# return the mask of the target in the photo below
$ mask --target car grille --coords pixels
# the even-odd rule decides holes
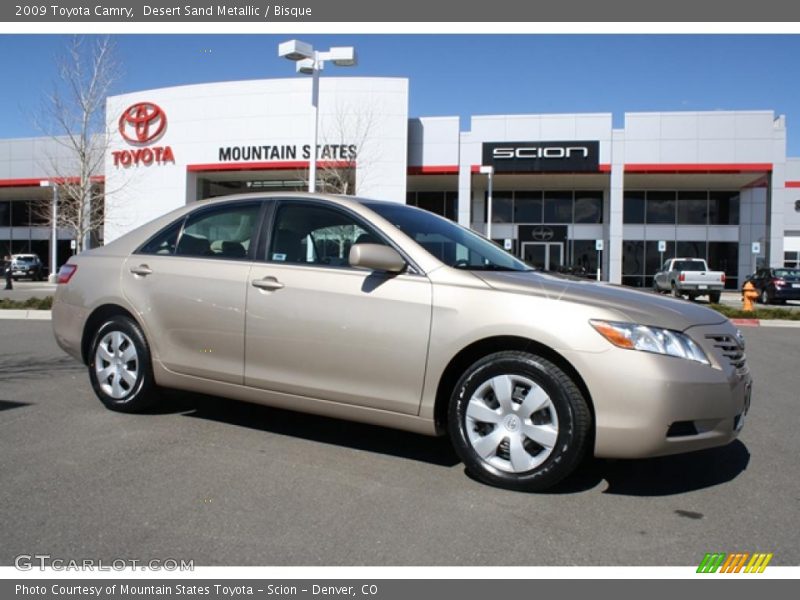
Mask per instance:
[[[724,334],[709,334],[705,337],[711,341],[713,346],[718,352],[725,359],[738,371],[744,370],[746,365],[746,356],[744,350],[735,336]]]

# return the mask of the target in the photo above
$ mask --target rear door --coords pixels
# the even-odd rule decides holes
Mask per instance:
[[[198,210],[160,233],[127,260],[122,271],[123,291],[129,301],[136,308],[157,357],[166,368],[179,373],[239,384],[243,383],[244,347],[244,320],[247,285],[262,208],[261,200],[218,204]]]

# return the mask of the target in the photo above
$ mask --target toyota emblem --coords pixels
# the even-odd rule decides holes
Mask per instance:
[[[166,113],[157,105],[150,102],[140,102],[132,105],[124,110],[119,120],[119,132],[125,140],[132,144],[140,145],[147,144],[156,140],[164,133],[167,123]]]

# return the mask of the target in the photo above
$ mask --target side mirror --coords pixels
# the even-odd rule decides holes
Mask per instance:
[[[376,244],[362,243],[364,244],[356,244],[351,247],[349,254],[349,262],[351,266],[364,268],[375,271],[383,271],[391,273],[401,273],[406,267],[406,262],[398,252],[389,246]]]

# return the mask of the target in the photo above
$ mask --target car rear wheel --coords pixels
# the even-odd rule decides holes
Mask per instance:
[[[721,292],[716,291],[718,292],[711,292],[709,295],[709,299],[710,303],[717,304],[719,304],[721,297]]]
[[[679,290],[675,284],[676,283],[672,283],[671,288],[671,293],[672,297],[676,298],[680,298],[683,296],[682,295]]]
[[[769,304],[770,301],[768,293],[766,289],[763,289],[760,294],[759,299],[760,303],[765,304]]]
[[[156,401],[156,388],[152,373],[150,352],[145,338],[139,326],[130,318],[116,315],[101,325],[94,336],[90,352],[89,376],[94,392],[107,408],[123,412],[139,412],[151,406]]]
[[[478,361],[467,370],[456,385],[449,407],[449,430],[454,447],[470,474],[479,480],[496,486],[525,491],[540,491],[552,486],[570,474],[582,459],[590,429],[591,417],[586,400],[570,377],[555,364],[539,356],[522,352],[509,351],[492,354]]]

